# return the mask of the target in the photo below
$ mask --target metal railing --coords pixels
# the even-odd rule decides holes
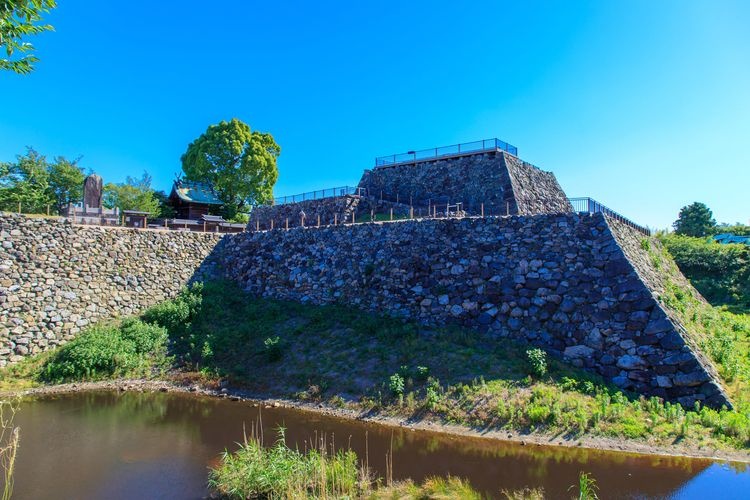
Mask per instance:
[[[651,230],[644,226],[639,225],[615,211],[595,200],[588,197],[579,197],[575,198],[568,198],[575,212],[584,213],[602,213],[623,223],[639,231],[645,235],[650,236],[651,234]]]
[[[319,190],[293,195],[274,198],[273,205],[278,205],[325,198],[338,197],[350,195],[360,195],[363,188],[361,188],[350,186],[345,186],[341,187],[337,187]]]
[[[483,140],[415,151],[410,151],[406,153],[376,157],[375,162],[375,167],[390,166],[402,163],[408,163],[445,157],[477,153],[488,151],[504,151],[517,156],[518,151],[516,147],[509,144],[496,138]]]

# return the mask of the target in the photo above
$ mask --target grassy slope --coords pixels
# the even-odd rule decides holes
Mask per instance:
[[[744,413],[750,412],[750,315],[735,313],[725,307],[713,307],[687,282],[664,246],[655,240],[644,240],[643,247],[647,252],[652,265],[659,271],[664,280],[664,285],[658,298],[677,318],[698,346],[714,363],[736,406]]]
[[[699,413],[684,411],[681,407],[650,400],[630,399],[593,376],[550,359],[544,376],[530,376],[535,371],[527,356],[527,346],[491,339],[472,331],[448,328],[427,329],[410,322],[370,315],[341,305],[320,307],[251,297],[228,283],[213,283],[150,310],[143,318],[168,327],[170,351],[182,372],[200,372],[205,379],[224,377],[259,394],[325,402],[388,415],[435,420],[486,429],[504,429],[568,436],[591,435],[635,439],[665,446],[679,441],[695,446],[747,449],[750,445],[750,425],[747,413],[701,409]],[[44,355],[48,361],[32,359],[2,372],[0,380],[3,384],[36,384],[60,356],[59,352]],[[96,372],[94,378],[129,374],[127,366],[137,366],[136,376],[149,372],[143,368],[150,363],[154,376],[162,376],[165,358],[146,355],[143,362],[116,367],[110,372]]]

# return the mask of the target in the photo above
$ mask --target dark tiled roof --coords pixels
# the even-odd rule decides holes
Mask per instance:
[[[214,191],[210,185],[203,183],[180,180],[174,182],[170,197],[177,197],[183,201],[190,203],[204,204],[209,205],[222,205],[223,203],[216,195]]]

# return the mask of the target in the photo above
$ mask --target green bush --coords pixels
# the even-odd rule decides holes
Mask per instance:
[[[546,375],[547,371],[547,357],[546,352],[538,348],[534,348],[526,351],[527,360],[532,374],[538,377],[542,377]]]
[[[280,360],[282,356],[283,352],[282,348],[283,348],[281,340],[279,336],[275,336],[264,339],[264,347],[267,357],[270,362],[274,362]]]
[[[394,396],[402,396],[404,392],[405,387],[405,383],[404,378],[399,374],[397,373],[390,376],[388,384],[388,388]]]
[[[46,363],[42,373],[43,377],[49,381],[60,381],[102,378],[125,373],[136,368],[140,363],[141,359],[136,350],[134,343],[121,337],[119,329],[114,326],[97,326],[88,330],[70,342],[66,344]]]
[[[123,321],[120,326],[120,335],[124,340],[132,342],[136,353],[141,354],[155,353],[158,350],[163,348],[167,339],[167,332],[166,328],[153,324],[146,323],[136,318],[130,318]]]
[[[674,259],[681,272],[688,278],[696,289],[713,305],[729,305],[750,310],[750,246],[739,244],[718,244],[710,238],[699,238],[670,234],[659,237]]]
[[[148,366],[148,360],[159,356],[163,356],[166,350],[167,333],[164,328],[143,322],[138,319],[132,318],[123,321],[121,325],[97,325],[87,330],[55,352],[45,364],[41,373],[43,379],[55,382],[74,380],[92,380],[131,374],[137,369]]]
[[[152,307],[143,313],[142,318],[146,323],[153,323],[167,329],[173,335],[188,331],[192,321],[201,310],[202,301],[203,283],[197,283],[188,288],[184,288],[180,291],[175,299],[163,302]]]

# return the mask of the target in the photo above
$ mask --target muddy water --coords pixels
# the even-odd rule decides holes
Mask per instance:
[[[17,418],[22,435],[16,472],[15,498],[98,499],[205,498],[207,469],[225,448],[234,449],[243,436],[243,424],[249,427],[257,420],[259,409],[251,404],[185,394],[92,392],[48,397],[24,403]],[[582,470],[593,474],[599,485],[602,498],[750,498],[750,472],[742,465],[726,465],[705,460],[640,456],[588,450],[516,445],[502,442],[391,428],[321,416],[296,410],[270,408],[261,410],[266,442],[273,442],[277,425],[286,427],[287,443],[302,446],[317,433],[324,433],[337,444],[352,447],[362,458],[368,449],[369,465],[382,475],[387,451],[393,449],[394,479],[411,478],[417,481],[432,475],[451,475],[466,478],[478,489],[497,498],[502,488],[543,487],[550,498],[570,498],[569,488]]]

